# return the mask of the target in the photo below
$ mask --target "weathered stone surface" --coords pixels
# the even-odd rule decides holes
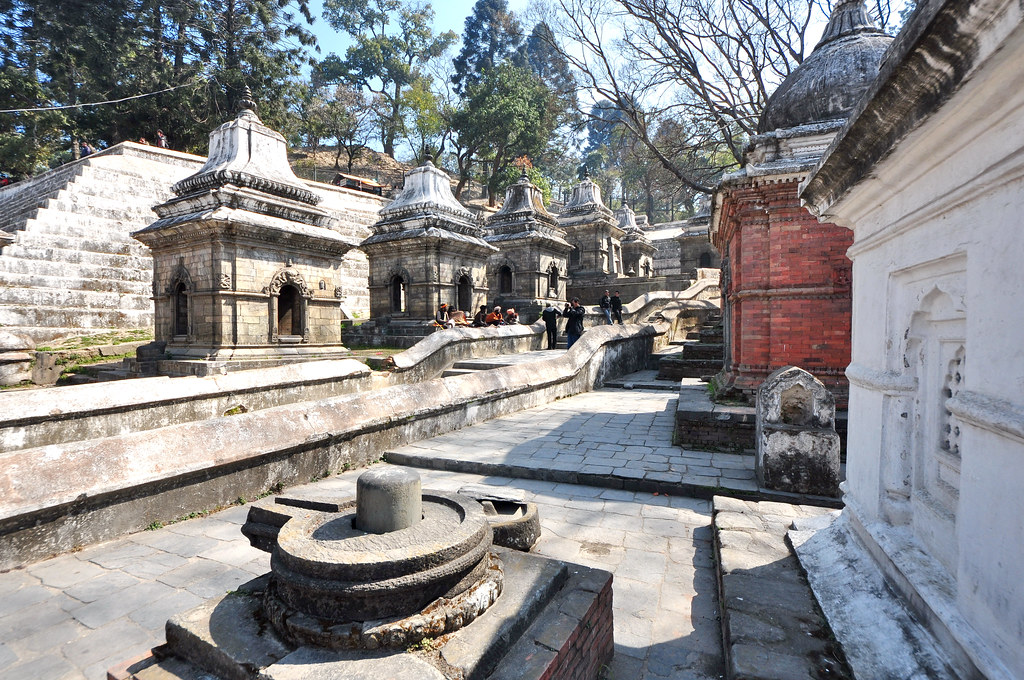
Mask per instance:
[[[834,428],[835,399],[821,382],[809,373],[796,367],[784,367],[772,373],[759,388],[757,411],[757,447],[756,469],[758,481],[766,487],[780,491],[827,496],[839,495],[840,451],[839,437]]]
[[[259,623],[260,597],[256,594],[246,592],[231,594],[217,598],[168,621],[166,631],[168,644],[178,656],[225,680],[251,680],[251,670],[269,666],[289,653],[292,649],[277,636],[273,629]]]
[[[391,466],[365,472],[359,478],[357,485],[357,507],[356,526],[366,532],[380,534],[409,528],[419,523],[422,518],[422,494],[419,474],[410,468]]]
[[[411,654],[399,652],[368,657],[329,651],[301,648],[261,672],[259,680],[334,680],[341,678],[348,680],[445,680],[445,676],[424,660]]]

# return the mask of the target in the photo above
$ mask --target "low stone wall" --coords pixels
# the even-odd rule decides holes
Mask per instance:
[[[608,379],[644,368],[655,339],[666,331],[665,326],[607,326],[590,330],[562,357],[499,369],[299,403],[97,439],[0,453],[0,570],[9,569],[65,551],[233,502],[236,498],[252,498],[277,488],[376,460],[387,449],[592,389]]]
[[[246,371],[211,377],[159,377],[71,386],[41,390],[0,393],[0,452],[68,443],[156,429],[166,426],[255,411],[301,401],[315,400],[370,389],[372,371],[358,360],[341,360],[299,363],[255,371]]]
[[[389,378],[393,384],[406,384],[439,377],[457,361],[539,350],[545,346],[545,328],[543,322],[531,325],[517,325],[481,328],[455,328],[436,331],[405,351],[388,358],[385,366],[390,372]]]

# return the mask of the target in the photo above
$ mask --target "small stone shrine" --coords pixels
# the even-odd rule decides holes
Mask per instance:
[[[203,375],[230,368],[247,368],[342,355],[347,351],[341,344],[341,259],[358,242],[332,229],[334,219],[317,205],[322,199],[297,179],[288,164],[284,136],[262,124],[255,111],[255,104],[248,95],[237,118],[211,132],[209,158],[199,171],[173,185],[174,198],[154,208],[160,219],[132,236],[152,249],[155,311],[155,343],[139,350],[139,360],[164,373]]]
[[[835,429],[835,398],[819,380],[805,370],[791,366],[776,370],[760,386],[757,396],[756,432],[757,450],[755,465],[758,482],[764,487],[778,491],[834,497],[839,496],[840,468],[840,441]]]
[[[369,261],[370,315],[376,322],[401,321],[430,322],[441,304],[446,303],[452,308],[471,313],[479,306],[488,303],[486,268],[488,257],[498,250],[484,240],[484,232],[474,215],[454,198],[448,176],[429,161],[405,174],[405,186],[392,203],[380,212],[380,219],[371,227],[373,234],[360,244]]]
[[[280,497],[254,504],[242,531],[254,546],[271,553],[271,572],[167,622],[167,643],[151,656],[125,667],[131,678],[146,680],[168,677],[259,678],[266,680],[310,680],[331,677],[371,680],[394,677],[440,680],[573,678],[595,680],[612,655],[611,574],[494,546],[492,525],[508,524],[508,515],[491,517],[495,506],[518,505],[520,530],[508,536],[526,550],[538,536],[536,506],[483,495],[479,502],[465,495],[420,490],[420,477],[413,469],[385,466],[364,472],[357,480],[357,499],[337,502]],[[545,651],[536,662],[526,663],[539,648],[542,639]],[[406,653],[414,647],[425,653]]]
[[[524,175],[507,189],[505,200],[500,210],[487,219],[485,240],[500,250],[489,259],[488,279],[494,302],[504,308],[515,308],[525,323],[535,320],[548,302],[564,301],[569,253],[573,247],[564,239],[564,231],[553,216],[544,208],[541,191]]]
[[[556,220],[566,233],[566,238],[573,246],[570,256],[569,265],[570,274],[576,282],[589,278],[602,278],[609,274],[616,275],[622,272],[621,238],[624,234],[611,210],[602,202],[600,188],[588,176],[573,189],[570,199]]]
[[[626,276],[649,278],[654,274],[654,255],[656,250],[655,246],[645,233],[633,210],[628,205],[624,204],[615,214],[618,220],[618,225],[624,232],[621,240],[622,266]],[[643,224],[647,224],[647,216],[643,214],[640,218]]]

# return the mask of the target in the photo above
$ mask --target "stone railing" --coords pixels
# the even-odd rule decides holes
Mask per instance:
[[[517,325],[481,328],[455,328],[436,331],[406,350],[389,358],[386,367],[390,372],[390,379],[395,384],[403,384],[436,378],[457,361],[473,358],[480,358],[538,350],[542,348],[544,340],[544,324],[540,322],[532,325]]]
[[[673,315],[687,308],[717,307],[720,296],[719,282],[717,278],[709,277],[697,280],[684,291],[650,291],[623,305],[622,315],[624,323],[644,323],[652,314],[668,312]],[[588,326],[595,326],[604,323],[604,315],[599,306],[586,306],[587,314],[586,321]]]
[[[194,377],[158,377],[70,386],[39,390],[0,393],[0,454],[20,449],[62,444],[160,428],[168,425],[216,418],[232,413],[245,413],[301,401],[309,401],[371,388],[371,370],[358,360],[345,359],[302,363],[204,378]]]
[[[17,450],[0,454],[0,570],[10,569],[38,559],[233,502],[238,497],[251,498],[283,485],[290,485],[378,459],[387,449],[589,390],[608,379],[644,368],[655,339],[666,331],[664,326],[634,326],[593,328],[564,356],[498,369],[310,401],[96,439]]]

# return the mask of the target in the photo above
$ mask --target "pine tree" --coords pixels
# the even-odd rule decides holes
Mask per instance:
[[[520,48],[523,41],[522,29],[518,21],[508,7],[507,0],[477,0],[472,13],[466,20],[462,48],[454,61],[455,72],[453,82],[457,93],[462,94],[472,85],[481,81],[485,74],[508,59],[513,59],[516,66],[524,66]]]

